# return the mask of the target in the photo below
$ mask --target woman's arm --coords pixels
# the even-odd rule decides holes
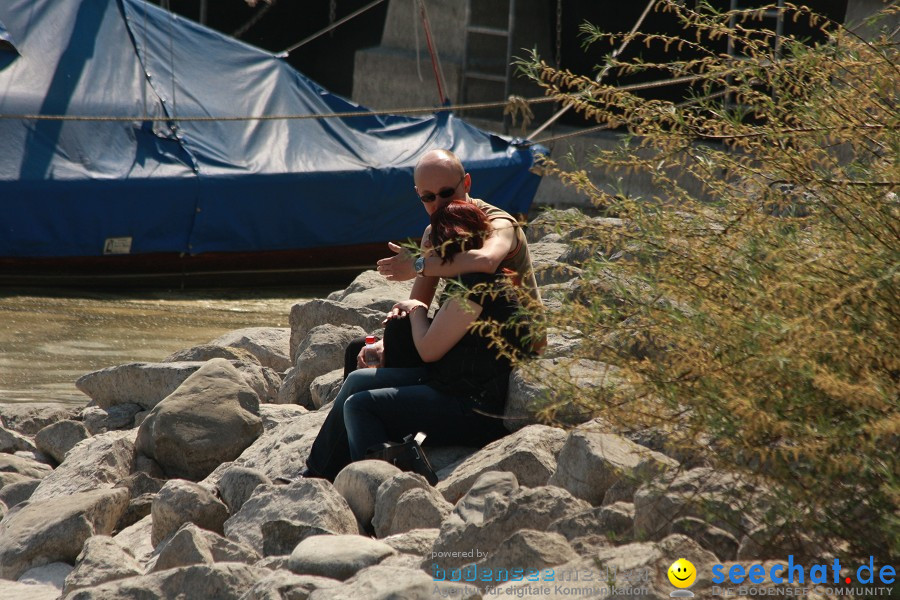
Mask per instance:
[[[470,300],[459,298],[451,298],[443,304],[430,325],[427,319],[427,306],[415,300],[408,300],[398,303],[394,308],[407,312],[411,322],[411,327],[414,344],[422,360],[428,363],[437,361],[462,339],[469,327],[478,317],[482,310],[482,306]]]

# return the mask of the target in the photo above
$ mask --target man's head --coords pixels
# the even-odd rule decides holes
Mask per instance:
[[[414,172],[415,191],[422,201],[423,206],[430,216],[440,207],[444,206],[454,199],[466,199],[471,185],[471,178],[465,171],[460,161],[456,155],[448,150],[441,149],[429,151],[419,161]]]

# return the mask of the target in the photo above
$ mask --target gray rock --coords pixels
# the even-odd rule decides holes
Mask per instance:
[[[329,412],[325,410],[306,413],[263,434],[237,458],[231,463],[221,465],[203,481],[206,485],[215,486],[219,479],[228,469],[238,466],[257,469],[271,479],[284,476],[293,477],[303,470],[311,447],[328,413]]]
[[[0,473],[17,473],[26,477],[32,477],[36,479],[42,479],[48,475],[53,471],[53,467],[45,463],[39,462],[31,458],[25,458],[12,454],[8,454],[4,453],[0,453]]]
[[[270,574],[270,571],[238,563],[213,563],[215,564],[192,565],[106,583],[95,587],[75,591],[66,600],[166,600],[177,598],[186,598],[185,591],[190,590],[190,598],[225,600],[238,600],[251,589],[255,582]]]
[[[179,388],[153,409],[138,430],[137,446],[139,451],[157,461],[169,476],[197,480],[206,476],[222,463],[236,458],[263,432],[262,421],[257,415],[259,410],[258,397],[232,365],[223,359],[213,359],[205,364],[185,381]]]
[[[85,374],[76,381],[76,387],[91,398],[97,407],[105,408],[124,403],[135,403],[148,410],[154,407],[164,398],[173,392],[192,374],[205,363],[197,362],[147,363],[135,362],[111,367]]]
[[[467,459],[453,471],[451,475],[439,483],[437,487],[447,500],[454,503],[465,494],[481,474],[490,471],[508,471],[514,474],[521,485],[532,487],[545,485],[547,481],[556,468],[557,457],[566,438],[566,433],[561,429],[539,425],[532,425],[490,444]]]
[[[394,549],[380,541],[358,535],[322,535],[305,538],[292,552],[289,563],[290,570],[298,574],[315,575],[344,581],[362,569],[376,564],[395,553]]]
[[[339,392],[343,382],[343,368],[339,368],[314,378],[310,385],[310,392],[311,404],[313,408],[318,409],[334,400]]]
[[[166,484],[165,480],[153,477],[143,472],[135,472],[118,482],[114,487],[123,487],[129,490],[132,497],[148,494],[155,494]]]
[[[491,552],[513,533],[522,529],[545,530],[555,521],[590,508],[588,503],[574,497],[563,489],[551,486],[534,488],[521,487],[507,496],[496,498],[482,523],[466,523],[459,519],[449,519],[442,525],[440,535],[433,548],[434,552],[442,553],[438,563],[444,569],[457,567],[474,560],[473,548],[483,552]],[[430,558],[422,564],[428,569],[433,562]]]
[[[349,306],[340,302],[332,300],[315,299],[306,302],[295,304],[291,310],[289,320],[291,328],[290,347],[290,355],[293,360],[293,364],[297,364],[301,344],[313,327],[323,324],[328,324],[339,326],[361,327],[365,331],[374,331],[382,326],[381,322],[384,318],[384,311]]]
[[[180,350],[170,355],[161,361],[165,363],[172,362],[204,362],[216,358],[223,358],[230,361],[236,361],[261,365],[258,358],[247,350],[240,348],[217,345],[211,343],[196,346],[186,349]]]
[[[401,495],[409,490],[418,488],[423,489],[431,487],[420,474],[400,472],[386,479],[378,488],[375,499],[375,510],[372,523],[376,536],[382,538],[400,532],[391,530],[393,525],[398,501]]]
[[[634,495],[635,515],[634,529],[636,539],[659,539],[668,533],[670,525],[679,518],[689,516],[698,518],[737,537],[755,528],[762,519],[760,512],[768,503],[765,492],[736,474],[722,473],[709,468],[697,468],[685,472],[670,474],[641,487]]]
[[[559,456],[557,469],[549,480],[549,484],[565,488],[574,495],[598,506],[613,483],[623,478],[631,482],[635,490],[641,482],[668,470],[678,468],[677,461],[632,442],[622,436],[585,429],[576,429],[569,434]]]
[[[14,403],[0,405],[0,425],[9,430],[30,436],[36,435],[38,431],[51,424],[60,420],[72,419],[80,412],[80,408],[62,406],[57,403]]]
[[[482,596],[473,587],[444,581],[436,581],[429,575],[417,569],[376,565],[363,570],[340,586],[314,591],[308,600],[433,600],[437,597],[459,600],[479,600]]]
[[[388,281],[374,269],[361,272],[348,287],[328,295],[328,300],[333,300],[352,307],[366,307],[384,313],[388,312],[399,299],[408,298],[412,287],[412,281],[396,282]]]
[[[247,564],[255,564],[260,558],[259,554],[245,545],[228,540],[221,536],[198,527],[192,523],[185,523],[174,534],[163,541],[156,550],[157,558],[151,571],[159,571],[194,564],[210,564],[214,562],[239,562]]]
[[[453,506],[449,503],[433,487],[409,489],[398,498],[392,521],[383,534],[392,535],[416,529],[439,528],[441,524],[453,510]]]
[[[97,535],[87,539],[81,551],[76,560],[75,567],[66,577],[63,591],[66,595],[77,589],[96,586],[106,582],[142,575],[144,571],[140,564],[121,546],[111,537],[103,535]]]
[[[22,450],[31,451],[37,450],[35,444],[27,437],[15,431],[0,426],[0,453],[11,453]]]
[[[269,367],[260,366],[255,363],[241,362],[234,362],[233,365],[241,374],[245,379],[248,385],[256,392],[260,402],[267,403],[276,403],[278,399],[278,393],[282,383],[282,378],[280,374],[273,369]]]
[[[0,522],[0,578],[15,579],[30,568],[57,562],[74,563],[86,539],[96,534],[109,534],[128,504],[128,491],[120,488],[85,492],[29,503]]]
[[[300,416],[309,412],[306,408],[293,404],[273,404],[261,404],[259,415],[263,421],[264,431],[268,432],[280,425],[292,422]]]
[[[56,562],[30,569],[21,575],[18,579],[19,583],[31,585],[49,585],[61,592],[63,588],[67,575],[73,570],[72,566],[63,562]]]
[[[631,540],[633,532],[634,508],[633,504],[616,503],[608,506],[597,507],[565,517],[554,522],[549,526],[548,531],[559,533],[571,542],[587,536],[602,536],[604,540],[619,543]]]
[[[345,348],[350,341],[366,334],[362,328],[326,324],[313,327],[303,339],[297,349],[295,367],[288,372],[279,391],[279,403],[295,403],[307,407],[312,407],[312,399],[310,393],[310,385],[316,377],[323,375],[343,366]]]
[[[381,541],[395,549],[399,553],[415,555],[423,558],[430,554],[434,542],[439,536],[440,530],[436,528],[431,528],[427,529],[416,529],[393,535],[383,538]]]
[[[103,488],[112,488],[118,482],[130,474],[134,466],[134,431],[114,431],[84,439],[69,450],[59,467],[42,479],[30,498],[32,502]]]
[[[167,482],[157,494],[152,503],[152,519],[153,523],[151,540],[152,544],[156,546],[186,523],[193,523],[202,528],[222,534],[223,526],[228,516],[227,507],[213,495],[211,491],[196,483],[174,479]]]
[[[488,513],[495,499],[508,496],[520,487],[514,474],[509,472],[489,471],[481,474],[469,490],[457,503],[454,509],[455,514],[460,517],[463,522],[478,524],[483,523],[484,515]]]
[[[322,577],[306,575],[297,575],[285,570],[277,570],[257,582],[240,600],[306,600],[313,591],[340,585],[340,581]]]
[[[334,480],[334,487],[345,499],[356,517],[362,531],[370,532],[374,531],[372,521],[375,514],[375,504],[379,486],[387,480],[401,472],[397,467],[384,461],[376,460],[364,460],[351,463],[340,472]]]
[[[116,405],[105,409],[95,406],[86,407],[81,414],[82,421],[88,432],[92,435],[115,430],[129,429],[133,427],[135,415],[144,409],[138,404],[126,403]]]
[[[3,502],[6,507],[11,508],[24,501],[28,500],[42,480],[23,476],[13,473],[0,473],[0,502]],[[12,480],[8,483],[3,483],[5,480]]]
[[[152,533],[152,516],[148,515],[137,522],[121,530],[113,536],[114,541],[122,547],[127,549],[138,562],[143,566],[145,571],[150,564],[154,551],[154,547],[151,541]]]
[[[137,496],[133,496],[130,501],[127,508],[117,523],[115,529],[120,531],[136,523],[145,517],[148,517],[152,512],[152,504],[156,494],[142,494]]]
[[[292,366],[290,350],[290,328],[260,327],[251,327],[230,332],[211,341],[209,345],[216,345],[243,349],[254,355],[262,366],[271,368],[277,372],[282,373]]]
[[[591,414],[584,408],[571,403],[560,390],[570,389],[573,385],[581,390],[602,395],[603,390],[614,388],[622,384],[616,367],[595,361],[565,357],[544,358],[528,362],[527,366],[514,369],[510,376],[509,389],[504,423],[508,430],[515,431],[532,423],[538,422],[538,412],[550,406],[555,408],[554,419],[561,424],[575,426],[583,423],[591,418]]]
[[[49,425],[38,432],[35,437],[35,442],[38,450],[50,456],[58,463],[63,462],[66,454],[74,445],[90,436],[89,432],[82,422],[71,420],[61,420]]]
[[[263,541],[263,555],[267,557],[282,555],[289,555],[298,544],[309,537],[319,535],[330,535],[334,533],[319,526],[291,520],[277,519],[263,523],[261,528]]]
[[[27,584],[0,579],[0,598],[7,600],[59,600],[61,591],[52,585],[43,585]]]
[[[220,497],[228,508],[230,514],[236,513],[250,496],[257,486],[262,484],[269,485],[273,482],[265,475],[258,470],[239,466],[234,466],[225,471],[216,486]]]
[[[258,552],[263,554],[263,540],[262,527],[264,523],[278,520],[293,521],[319,527],[334,534],[355,534],[359,532],[355,517],[346,501],[329,482],[319,479],[304,479],[289,485],[283,486],[259,486],[238,512],[226,521],[224,526],[226,538],[246,544]]]
[[[683,534],[697,542],[701,546],[710,551],[722,560],[735,560],[738,554],[739,544],[738,540],[732,535],[719,528],[709,524],[700,519],[693,517],[683,517],[674,521],[670,527],[670,534]]]
[[[829,549],[823,546],[821,542],[806,534],[799,533],[779,522],[761,524],[742,536],[736,555],[738,561],[755,561],[774,556],[781,557],[791,555],[795,556],[795,563],[819,558],[828,555]],[[724,545],[723,553],[730,552],[730,543],[720,538],[711,543],[719,543]],[[708,529],[713,527],[707,524]]]
[[[479,564],[479,569],[509,569],[513,564],[516,568],[529,569],[541,569],[558,565],[577,559],[579,557],[563,536],[558,533],[538,531],[530,529],[524,529],[515,532],[503,542],[483,560]]]

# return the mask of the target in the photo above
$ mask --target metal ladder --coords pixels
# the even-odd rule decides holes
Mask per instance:
[[[477,80],[494,82],[503,84],[503,99],[509,98],[510,90],[511,66],[516,0],[508,0],[508,20],[505,28],[479,25],[472,22],[472,5],[477,0],[469,0],[466,5],[466,13],[465,44],[460,97],[463,103],[470,101],[468,96],[469,88],[468,84],[469,80]],[[506,39],[505,71],[503,75],[475,70],[473,66],[472,47],[473,36],[488,36]]]

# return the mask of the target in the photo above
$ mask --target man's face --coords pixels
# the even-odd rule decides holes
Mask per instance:
[[[429,216],[439,208],[456,199],[465,199],[469,186],[469,176],[458,171],[437,167],[422,169],[416,175],[415,190]]]

